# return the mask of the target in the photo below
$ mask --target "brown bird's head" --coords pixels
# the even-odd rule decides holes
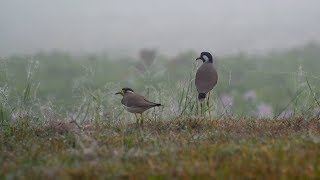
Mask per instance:
[[[133,93],[134,91],[130,88],[126,88],[128,87],[124,88],[121,88],[123,89],[119,92],[115,93],[116,95],[119,94],[123,96],[127,93]]]

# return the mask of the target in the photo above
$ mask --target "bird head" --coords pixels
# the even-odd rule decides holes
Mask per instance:
[[[123,96],[128,93],[133,93],[134,91],[130,88],[121,88],[123,89],[119,92],[115,93],[116,95],[119,94]]]
[[[208,62],[209,63],[213,63],[213,59],[212,55],[208,52],[201,52],[200,57],[199,57],[195,60],[201,60],[204,62],[202,63]]]

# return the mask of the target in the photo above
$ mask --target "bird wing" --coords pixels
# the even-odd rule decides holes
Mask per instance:
[[[136,93],[130,93],[132,94],[125,95],[122,100],[121,103],[124,105],[128,107],[150,107],[158,105],[156,104],[158,103],[154,103],[149,101],[145,99],[146,98]]]
[[[197,71],[195,80],[195,84],[198,92],[201,93],[208,93],[211,89],[212,91],[213,87],[217,84],[218,79],[218,75],[215,69],[212,64],[207,63],[203,63],[199,68]]]

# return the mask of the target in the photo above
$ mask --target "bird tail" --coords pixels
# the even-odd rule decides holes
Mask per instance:
[[[204,93],[199,93],[198,95],[198,99],[201,103],[202,102],[205,100],[206,96],[206,94]]]
[[[151,106],[153,107],[162,106],[162,104],[158,103],[153,103]]]

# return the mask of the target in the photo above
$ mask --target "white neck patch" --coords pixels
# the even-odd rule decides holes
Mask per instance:
[[[205,55],[204,54],[203,58],[205,61],[206,62],[210,61],[209,60],[209,58]]]

